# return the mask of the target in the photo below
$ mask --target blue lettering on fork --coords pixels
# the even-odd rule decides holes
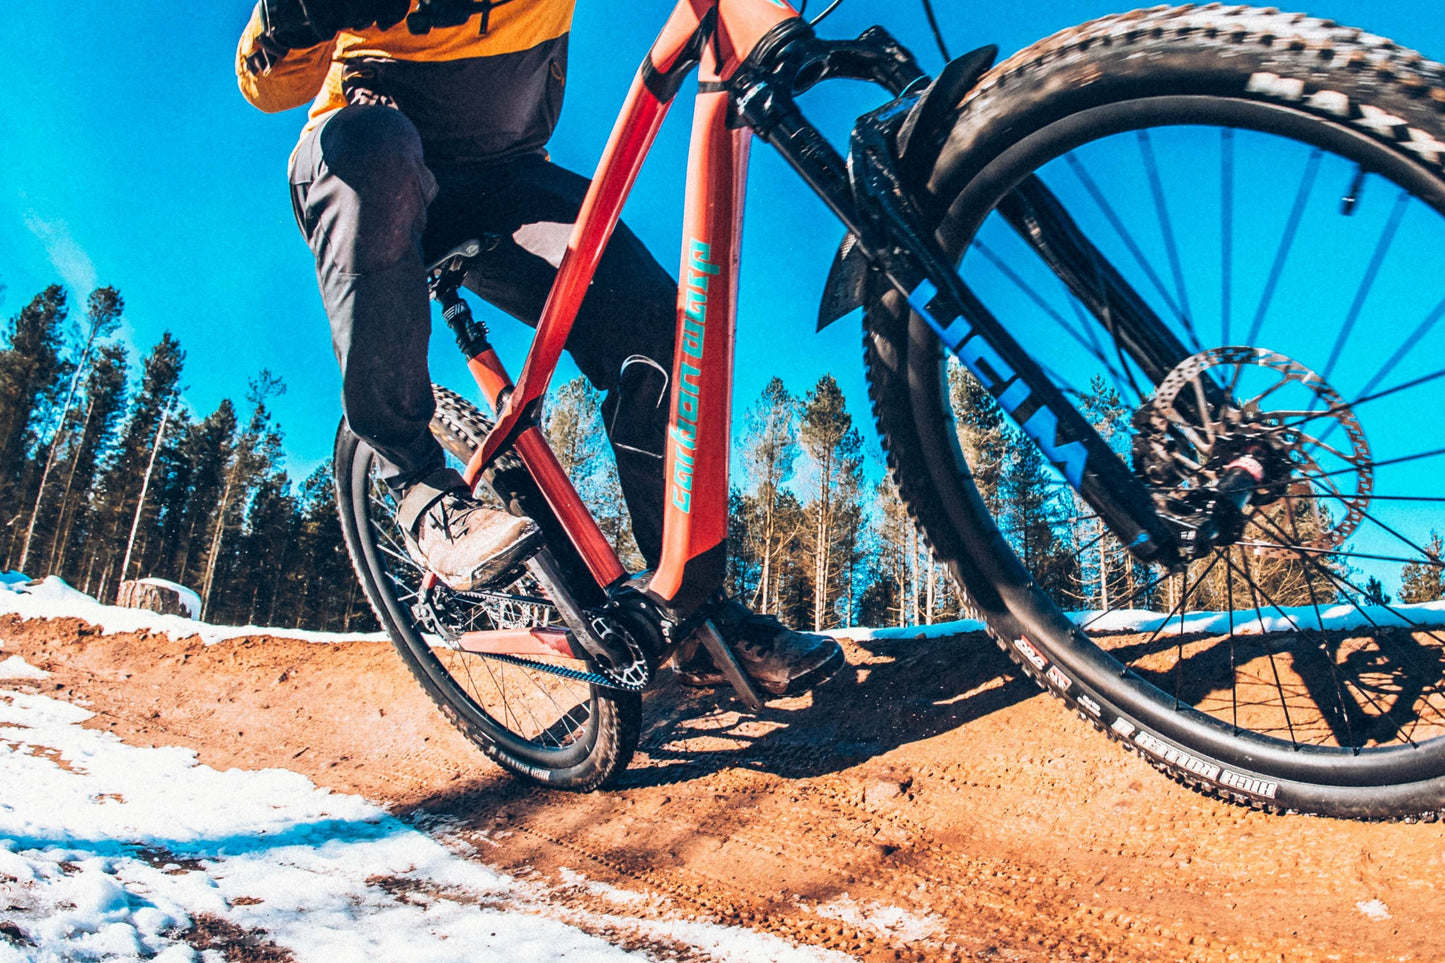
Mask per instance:
[[[1013,416],[1031,395],[1032,390],[994,349],[960,315],[945,325],[935,318],[929,307],[938,294],[936,286],[925,278],[908,296],[908,304],[938,335],[942,341],[996,399],[1005,412]],[[1042,403],[1021,426],[1024,432],[1036,442],[1044,455],[1076,490],[1080,488],[1087,461],[1087,450],[1081,442],[1075,441],[1059,444],[1057,415]]]

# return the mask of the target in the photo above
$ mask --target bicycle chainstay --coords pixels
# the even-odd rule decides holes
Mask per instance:
[[[413,606],[413,615],[448,643],[454,643],[461,633],[452,622],[460,616],[450,611],[450,603],[457,601],[485,608],[496,628],[515,628],[538,623],[536,617],[546,610],[558,616],[556,606],[547,599],[531,596],[492,592],[460,592],[435,586]],[[553,675],[573,681],[624,691],[642,691],[652,682],[652,674],[639,647],[629,639],[629,649],[634,650],[637,659],[616,677],[597,671],[587,671],[504,653],[469,652],[476,656]],[[516,618],[508,619],[501,616],[507,606],[531,613],[532,619]],[[547,625],[560,625],[560,618],[542,622]],[[641,672],[636,671],[639,665],[649,669]]]

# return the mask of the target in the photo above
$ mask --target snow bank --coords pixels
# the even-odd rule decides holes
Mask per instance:
[[[300,775],[281,770],[220,772],[197,764],[191,750],[136,748],[78,725],[90,712],[43,696],[8,691],[0,702],[0,769],[6,789],[0,820],[0,899],[13,908],[6,913],[41,959],[136,959],[189,960],[197,958],[179,936],[200,913],[216,916],[290,950],[297,960],[378,959],[475,960],[624,959],[628,954],[560,922],[503,911],[517,883],[455,855],[435,839],[400,822],[359,797],[325,792]]]
[[[81,727],[91,712],[20,688],[48,674],[15,655],[0,662],[0,904],[14,930],[0,934],[0,960],[155,960],[164,963],[219,959],[215,950],[200,954],[183,939],[198,921],[281,948],[297,961],[376,960],[441,963],[495,959],[595,963],[648,956],[623,950],[588,932],[622,933],[629,942],[655,940],[668,959],[675,950],[728,962],[847,963],[848,957],[818,948],[798,947],[771,935],[664,912],[645,919],[632,918],[637,895],[617,890],[617,914],[567,909],[543,884],[515,881],[469,858],[466,842],[405,824],[360,797],[330,793],[290,770],[218,771],[198,764],[191,749],[128,747],[113,735]],[[28,618],[76,617],[110,632],[150,630],[212,642],[241,635],[276,635],[326,642],[363,637],[249,627],[218,627],[179,617],[103,605],[53,576],[34,584],[22,574],[0,577],[0,610]]]
[[[977,620],[958,620],[927,625],[871,628],[867,627],[851,627],[835,630],[828,630],[831,635],[856,641],[879,640],[915,640],[945,638],[983,630],[984,623]]]
[[[558,908],[544,887],[498,874],[459,852],[465,845],[433,837],[356,796],[327,792],[288,770],[220,771],[198,764],[191,749],[128,747],[113,735],[80,727],[90,712],[45,696],[0,688],[0,897],[13,931],[0,938],[0,960],[156,960],[169,963],[202,959],[183,939],[199,920],[279,947],[300,962],[346,960],[427,961],[606,961],[639,958],[556,917],[568,915],[591,931],[625,932],[688,945],[722,960],[842,963],[846,958],[738,928],[680,919],[637,920]]]
[[[1154,632],[1164,625],[1167,632],[1226,634],[1231,630],[1244,635],[1304,629],[1341,630],[1445,624],[1445,600],[1418,604],[1304,606],[1257,612],[1189,612],[1181,623],[1179,616],[1147,610],[1080,611],[1067,613],[1072,620],[1092,632]],[[74,617],[100,627],[104,633],[147,631],[163,632],[175,639],[198,637],[208,645],[236,637],[271,636],[317,643],[388,639],[383,632],[345,634],[256,626],[215,626],[189,618],[105,605],[71,587],[55,575],[34,583],[21,573],[0,572],[0,613],[15,613],[26,619]],[[966,619],[925,625],[898,627],[851,627],[829,631],[832,635],[860,642],[872,640],[893,641],[941,639],[984,630],[982,621]],[[199,611],[199,598],[190,590],[166,580],[146,579],[150,583],[174,588],[196,598],[192,611]]]
[[[71,587],[62,579],[53,575],[33,584],[25,576],[6,572],[0,582],[0,613],[14,613],[26,619],[73,617],[97,626],[106,634],[143,631],[162,632],[177,640],[198,637],[207,645],[238,637],[266,635],[317,643],[332,643],[361,640],[386,640],[385,633],[327,633],[296,629],[253,626],[218,626],[175,615],[163,615],[146,610],[105,605]],[[195,593],[171,582],[147,579],[155,584],[177,588],[195,598],[193,611],[199,612],[200,602]]]
[[[1425,603],[1380,605],[1344,603],[1331,605],[1270,608],[1258,613],[1252,609],[1233,612],[1189,612],[1182,617],[1143,610],[1116,610],[1104,613],[1092,611],[1070,613],[1070,618],[1091,632],[1152,632],[1160,630],[1170,633],[1228,634],[1245,635],[1302,630],[1347,630],[1445,624],[1445,600]]]

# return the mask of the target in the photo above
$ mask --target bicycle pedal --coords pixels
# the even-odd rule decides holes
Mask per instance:
[[[715,665],[722,673],[727,682],[732,686],[739,699],[750,709],[755,712],[760,712],[764,706],[763,700],[742,668],[731,648],[723,638],[711,621],[706,621],[695,631],[694,636],[712,658]]]

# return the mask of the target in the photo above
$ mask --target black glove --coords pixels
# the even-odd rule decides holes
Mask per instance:
[[[411,4],[410,0],[260,0],[264,35],[277,46],[287,49],[303,49],[330,40],[342,29],[359,30],[375,25],[386,31],[406,17]]]

